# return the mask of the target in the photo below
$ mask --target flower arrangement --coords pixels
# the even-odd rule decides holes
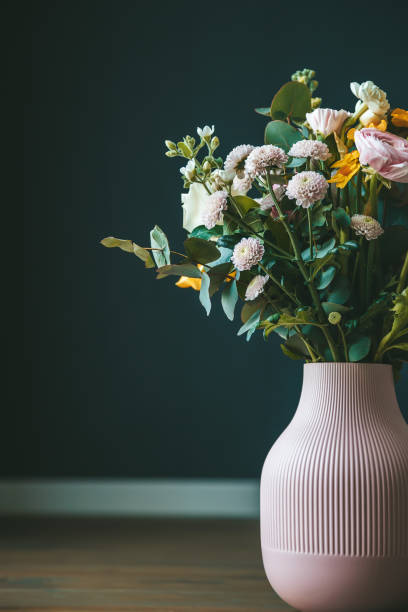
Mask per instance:
[[[272,332],[280,335],[282,352],[289,357],[310,362],[329,361],[390,363],[397,374],[408,357],[408,111],[398,108],[391,110],[386,93],[372,82],[351,83],[351,90],[357,100],[354,112],[321,108],[321,98],[312,97],[317,85],[314,71],[305,69],[296,73],[277,92],[269,107],[256,109],[257,113],[268,118],[263,145],[238,144],[224,159],[215,155],[220,143],[213,127],[197,128],[198,140],[188,135],[178,142],[166,141],[166,156],[185,159],[181,174],[186,192],[182,194],[183,226],[188,233],[183,253],[171,251],[166,236],[157,225],[150,233],[150,246],[142,247],[130,241],[109,237],[101,241],[105,247],[117,247],[134,254],[149,268],[156,268],[158,278],[178,276],[177,287],[195,289],[208,315],[213,297],[220,292],[222,307],[228,319],[233,320],[237,302],[242,299],[240,335],[245,334],[248,341],[257,329],[267,338]]]

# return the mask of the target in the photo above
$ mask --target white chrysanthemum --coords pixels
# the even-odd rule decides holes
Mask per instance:
[[[235,176],[233,180],[232,185],[231,191],[232,195],[246,195],[249,190],[251,189],[252,185],[252,180],[250,176],[245,174],[241,177]]]
[[[288,162],[288,157],[284,151],[284,150],[279,147],[272,145],[264,145],[259,147],[255,147],[246,159],[245,166],[245,171],[250,177],[254,178],[263,174],[270,168],[281,168]]]
[[[350,226],[355,231],[357,235],[364,236],[368,240],[377,239],[384,231],[379,222],[371,216],[356,214],[351,217],[351,221]]]
[[[211,137],[214,132],[215,128],[214,124],[211,128],[207,125],[203,128],[197,127],[197,132],[200,137],[204,140],[208,141]]]
[[[186,165],[185,167],[180,168],[180,173],[187,179],[191,181],[194,177],[196,172],[195,167],[195,162],[194,160],[190,160]]]
[[[326,137],[334,132],[339,133],[344,122],[351,114],[343,109],[337,110],[322,108],[317,108],[312,112],[306,114],[306,119],[314,133],[319,133]]]
[[[290,156],[300,158],[310,158],[316,160],[326,161],[331,155],[328,146],[324,143],[320,141],[314,140],[301,140],[292,145],[292,146],[288,153]]]
[[[288,184],[286,192],[287,197],[291,199],[296,199],[296,204],[304,208],[308,208],[311,204],[324,198],[328,188],[328,184],[325,178],[319,173],[311,171],[304,171],[293,176]]]
[[[269,278],[268,276],[258,275],[252,279],[247,287],[245,295],[245,300],[251,301],[257,298],[264,290],[264,286]]]
[[[240,179],[244,177],[245,171],[245,161],[254,148],[254,146],[250,145],[239,145],[232,150],[227,156],[224,163],[224,169],[227,171],[234,171]]]
[[[215,191],[212,195],[208,196],[206,204],[206,208],[203,213],[202,217],[202,221],[207,229],[211,229],[216,225],[222,221],[223,217],[223,211],[227,209],[227,200],[228,194],[224,191]]]
[[[249,270],[262,259],[264,252],[264,247],[258,239],[250,237],[251,238],[243,238],[235,247],[231,260],[235,267],[240,271]]]

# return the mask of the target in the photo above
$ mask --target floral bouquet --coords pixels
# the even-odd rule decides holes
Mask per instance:
[[[220,292],[222,307],[228,319],[233,320],[237,302],[242,300],[240,335],[245,333],[247,341],[259,329],[266,340],[272,332],[280,335],[282,352],[292,359],[302,359],[308,362],[375,362],[392,364],[397,374],[408,354],[408,111],[398,108],[391,110],[386,93],[372,82],[351,83],[351,91],[357,99],[354,112],[321,108],[321,99],[313,96],[318,84],[313,70],[304,69],[293,74],[291,80],[280,88],[268,108],[257,108],[256,112],[268,118],[263,145],[238,145],[223,159],[214,155],[220,144],[213,127],[197,128],[198,140],[188,135],[178,142],[166,141],[167,157],[180,157],[187,161],[180,171],[186,192],[181,197],[183,204],[183,226],[188,233],[183,252],[171,251],[166,236],[158,225],[150,232],[150,247],[142,247],[130,241],[109,237],[101,241],[105,247],[118,247],[137,256],[149,268],[156,268],[158,279],[173,275],[180,277],[176,286],[195,289],[208,315],[213,297]]]

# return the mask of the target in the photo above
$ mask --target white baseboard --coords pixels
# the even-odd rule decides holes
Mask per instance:
[[[231,480],[218,479],[164,480],[133,479],[125,480],[61,480],[0,481],[0,514],[7,515],[122,516],[220,517],[257,518],[259,514],[259,481],[249,479]]]

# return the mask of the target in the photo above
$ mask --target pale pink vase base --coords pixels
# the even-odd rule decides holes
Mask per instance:
[[[371,364],[321,363],[305,365],[301,398],[294,418],[272,448],[264,464],[261,482],[261,538],[265,571],[272,586],[287,603],[304,612],[376,612],[384,610],[408,610],[408,427],[402,416],[396,399],[391,366]]]

